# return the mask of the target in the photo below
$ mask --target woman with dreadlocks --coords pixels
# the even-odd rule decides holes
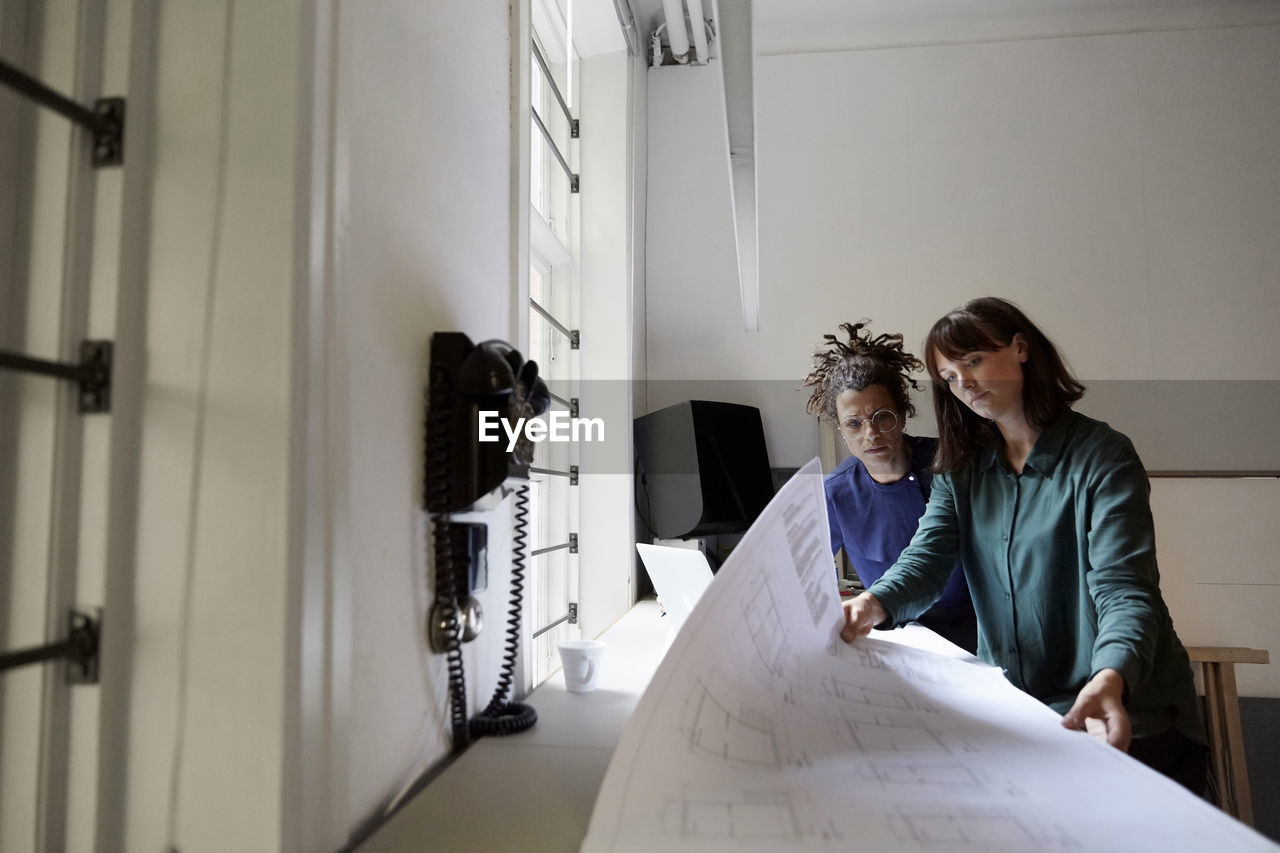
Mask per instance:
[[[873,338],[865,320],[857,324],[844,323],[841,328],[848,340],[825,334],[825,345],[813,354],[813,367],[804,384],[812,389],[806,411],[835,427],[852,455],[824,478],[833,555],[843,547],[863,584],[869,587],[894,563],[915,532],[930,496],[932,478],[931,468],[938,440],[905,434],[905,421],[916,413],[907,389],[920,387],[908,374],[923,369],[923,364],[904,348],[901,334],[883,334]],[[978,630],[961,563],[955,561],[941,598],[915,619],[971,653],[976,652]]]

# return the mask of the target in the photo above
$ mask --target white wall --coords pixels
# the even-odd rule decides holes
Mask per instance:
[[[443,656],[428,652],[423,628],[432,585],[422,507],[423,413],[431,332],[462,330],[475,341],[510,337],[517,288],[513,260],[512,26],[507,2],[457,3],[395,0],[370,9],[363,4],[335,3],[333,72],[332,273],[324,294],[330,353],[324,392],[328,397],[328,444],[324,455],[331,505],[330,567],[337,587],[348,594],[331,602],[349,627],[349,648],[335,635],[335,665],[348,667],[349,695],[336,697],[330,733],[336,746],[333,773],[344,814],[335,823],[349,827],[375,816],[405,782],[448,752],[447,684]],[[487,704],[497,675],[502,632],[494,628],[504,610],[509,565],[498,556],[510,550],[509,501],[489,517],[490,574],[488,592],[481,599],[492,625],[466,652],[469,698],[475,711]]]
[[[633,198],[629,162],[631,155],[631,59],[622,51],[582,59],[580,89],[584,132],[580,141],[581,193],[581,292],[583,417],[602,417],[608,431],[604,444],[582,443],[579,516],[580,622],[583,637],[597,637],[633,604],[632,567],[634,558],[633,493],[631,462],[632,284],[628,209]]]
[[[721,74],[717,66],[664,66],[648,70],[646,265],[646,368],[650,379],[767,377],[736,359],[755,340],[741,331],[741,311],[734,311],[739,296],[728,166],[728,137],[724,126]],[[718,345],[705,346],[708,337]]]
[[[72,357],[84,336],[115,341],[111,414],[88,417],[75,415],[70,390],[51,383],[21,403],[25,419],[49,418],[44,437],[20,441],[35,478],[17,483],[18,503],[44,515],[45,556],[21,561],[26,579],[45,578],[47,589],[10,584],[19,631],[21,644],[64,637],[66,606],[104,607],[101,685],[66,689],[58,666],[34,669],[16,684],[23,709],[40,708],[38,719],[4,712],[6,734],[23,722],[30,748],[4,757],[0,846],[6,849],[163,849],[170,841],[185,849],[265,849],[280,844],[284,651],[285,501],[297,5],[217,4],[122,2],[37,4],[28,36],[44,57],[31,71],[83,103],[105,94],[129,97],[124,168],[90,171],[86,139],[60,117],[44,113],[32,204],[31,309],[25,324],[34,355]]]
[[[633,382],[632,405],[633,415],[645,411],[643,386],[647,375],[647,320],[646,295],[647,265],[648,103],[648,80],[646,59],[642,56],[632,57],[632,66],[630,94],[634,119],[628,136],[632,153],[631,170],[633,190],[628,229],[630,234],[632,286],[630,300],[632,313],[630,335],[632,343],[632,375]]]
[[[2,424],[22,442],[21,470],[4,472],[5,507],[25,506],[0,567],[29,566],[18,578],[0,572],[3,648],[62,636],[66,602],[106,607],[101,686],[67,691],[53,667],[6,680],[0,740],[0,847],[8,849],[338,850],[449,747],[445,658],[428,651],[423,628],[433,585],[422,499],[424,404],[431,332],[460,329],[477,340],[517,337],[526,257],[516,231],[527,173],[517,156],[529,120],[511,71],[528,65],[525,8],[502,0],[171,4],[142,0],[50,6],[35,33],[48,82],[91,100],[103,88],[129,97],[126,168],[89,175],[67,167],[65,152],[85,153],[61,118],[40,119],[31,132],[41,148],[33,213],[5,208],[5,246],[23,242],[18,216],[31,215],[33,280],[72,280],[69,303],[52,287],[0,293],[30,316],[2,325],[46,358],[89,334],[116,340],[115,409],[97,421],[59,415],[73,396],[44,381],[6,386],[24,413]],[[593,286],[584,311],[591,376],[625,388],[630,372],[629,163],[629,59],[620,53],[584,62],[583,94],[599,121],[582,146],[583,168],[593,174],[584,269]],[[630,488],[625,476],[609,472],[584,485],[594,535],[584,537],[584,631],[598,634],[630,605]],[[489,515],[489,628],[465,651],[472,713],[487,704],[498,674],[510,570],[511,502]],[[21,17],[6,9],[0,41],[21,46]],[[24,130],[4,136],[5,151],[21,150]],[[613,427],[630,433],[626,395]]]
[[[420,474],[427,344],[432,330],[463,329],[476,338],[511,336],[513,325],[511,28],[509,3],[333,3],[166,4],[121,0],[95,18],[112,92],[130,97],[126,168],[99,176],[92,300],[80,301],[96,336],[117,339],[116,408],[84,429],[83,500],[57,500],[82,513],[80,584],[69,591],[13,588],[32,624],[15,621],[6,648],[62,634],[60,599],[106,607],[102,686],[73,693],[71,737],[65,824],[36,836],[38,763],[65,772],[36,749],[42,700],[38,670],[5,714],[3,847],[30,850],[61,834],[73,849],[336,849],[420,767],[447,752],[443,660],[427,652],[422,629],[429,586]],[[50,82],[72,91],[78,6],[58,3],[48,16]],[[67,164],[50,156],[44,193],[52,250],[33,254],[58,276],[67,182]],[[469,651],[472,707],[482,707],[492,690],[502,632],[490,631]],[[52,356],[69,330],[55,299],[27,323],[36,350]],[[53,383],[23,410],[49,420]],[[500,514],[490,526],[495,554],[509,541],[509,525]],[[51,467],[50,442],[42,438],[22,458]],[[29,507],[55,503],[36,473]],[[55,560],[25,550],[35,578]],[[490,587],[505,591],[507,566],[496,561]],[[66,152],[69,128],[49,122]]]
[[[109,565],[103,740],[120,741],[100,765],[100,838],[107,849],[158,849],[171,842],[183,850],[268,847],[280,841],[285,659],[285,607],[294,161],[299,6],[295,4],[142,4],[134,11],[155,30],[134,29],[133,55],[153,90],[132,92],[129,159],[127,169],[146,198],[127,201],[151,211],[142,255],[121,273],[132,293],[121,301],[121,316],[141,301],[145,318],[123,320],[120,344],[136,373],[124,380],[138,383],[118,417],[140,417],[139,434],[118,436],[121,448],[137,440],[137,469],[112,480],[121,497],[136,488],[136,516],[114,520],[129,527],[137,548]],[[116,9],[131,24],[128,5]]]
[[[301,571],[327,575],[333,590],[313,610],[331,621],[332,674],[328,677],[330,717],[309,729],[303,704],[302,761],[318,749],[328,753],[330,791],[303,790],[304,808],[326,798],[337,806],[333,835],[377,818],[401,787],[447,755],[450,743],[445,657],[429,651],[422,631],[434,584],[422,511],[422,432],[431,332],[461,330],[475,340],[516,337],[527,260],[516,225],[528,172],[518,164],[519,136],[530,134],[522,95],[513,89],[512,68],[527,67],[528,24],[518,3],[397,0],[376,5],[337,3],[331,31],[338,38],[331,60],[333,110],[331,145],[331,267],[318,296],[323,305],[324,434],[309,463],[322,466],[327,507],[318,502],[306,527],[331,531]],[[615,53],[581,63],[583,296],[581,310],[584,378],[624,385],[628,374],[627,161],[627,59]],[[584,477],[581,493],[582,632],[597,635],[630,606],[630,489],[617,474]],[[509,588],[512,500],[484,516],[489,526],[490,577],[481,598],[487,625],[478,639],[464,647],[471,712],[488,705],[498,674]],[[626,410],[605,413],[614,429],[630,421]],[[598,416],[584,391],[584,416]],[[317,103],[324,104],[324,84],[317,79]]]
[[[148,265],[149,379],[158,389],[144,411],[133,671],[121,850],[163,846],[175,743],[181,751],[174,840],[181,849],[335,849],[382,810],[407,781],[449,750],[444,657],[428,652],[423,629],[431,585],[422,502],[423,405],[430,334],[437,330],[464,330],[476,340],[511,337],[513,315],[511,21],[508,3],[404,3],[325,3],[310,7],[235,3],[226,161],[228,181],[220,244],[211,217],[222,115],[208,88],[220,75],[226,4],[160,8],[155,49],[156,103],[152,250]],[[487,704],[496,676],[502,632],[492,629],[466,649],[472,710]],[[218,258],[209,358],[210,393],[202,422],[197,416],[207,269]],[[183,732],[175,730],[182,606],[185,593],[193,616]],[[490,553],[501,555],[510,539],[509,503],[490,517]],[[490,593],[505,591],[509,567],[499,558],[491,564]],[[188,547],[195,556],[189,578],[175,570]],[[198,507],[187,506],[198,459]],[[485,597],[486,611],[499,614],[504,602]]]
[[[649,378],[717,380],[726,397],[762,405],[773,465],[798,466],[817,452],[817,430],[803,421],[804,394],[797,389],[814,346],[841,321],[871,317],[877,330],[902,332],[915,347],[935,318],[968,298],[989,294],[1011,297],[1038,319],[1096,393],[1080,407],[1100,406],[1125,430],[1138,431],[1159,420],[1146,400],[1131,406],[1106,380],[1143,380],[1147,397],[1158,395],[1165,380],[1263,380],[1280,357],[1271,327],[1280,316],[1280,161],[1274,141],[1280,131],[1280,26],[1249,26],[875,50],[757,57],[756,70],[762,330],[741,332],[725,188],[715,160],[720,144],[704,85],[666,86],[667,68],[650,74],[650,175],[647,295]],[[1251,509],[1260,500],[1267,518],[1280,511],[1280,494],[1240,481],[1156,483],[1162,565],[1179,628],[1189,644],[1244,643],[1280,649],[1280,634],[1258,619],[1255,602],[1276,594],[1280,579]],[[1230,586],[1235,574],[1202,558],[1217,550],[1237,553],[1261,587]],[[1192,545],[1178,534],[1189,511],[1219,519]],[[1258,695],[1280,695],[1280,676],[1261,666],[1248,687]],[[1202,438],[1230,444],[1247,426]],[[687,131],[676,141],[665,135],[673,127]]]
[[[1155,518],[1162,591],[1174,617],[1176,630],[1186,645],[1237,646],[1270,650],[1272,664],[1236,666],[1239,695],[1280,697],[1280,636],[1274,615],[1280,607],[1280,574],[1275,555],[1280,552],[1280,529],[1275,522],[1280,506],[1280,481],[1273,479],[1216,480],[1158,479],[1152,480],[1152,507]]]

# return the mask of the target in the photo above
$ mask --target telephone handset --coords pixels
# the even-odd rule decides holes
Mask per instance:
[[[427,462],[426,504],[428,512],[453,512],[469,509],[491,509],[505,494],[503,486],[509,478],[526,480],[533,460],[533,444],[522,431],[513,450],[508,454],[505,442],[480,440],[480,413],[491,412],[513,424],[546,411],[551,395],[539,375],[536,362],[524,360],[519,352],[503,341],[489,340],[475,346],[462,332],[434,333],[431,348],[432,367],[428,422],[428,453],[435,447],[447,455]]]
[[[519,648],[527,527],[527,479],[535,448],[522,431],[509,453],[505,442],[481,441],[481,413],[513,423],[544,413],[551,397],[534,361],[527,361],[510,345],[497,339],[475,344],[462,332],[433,333],[427,412],[424,485],[426,510],[432,514],[437,595],[428,619],[428,634],[433,650],[447,654],[454,751],[464,748],[475,735],[514,733],[536,723],[536,712],[526,705],[507,702]],[[460,645],[478,635],[483,624],[479,604],[471,594],[487,584],[487,530],[483,524],[462,524],[451,521],[452,512],[492,509],[513,490],[517,491],[512,560],[512,586],[503,663],[493,699],[482,713],[468,721],[465,678]]]

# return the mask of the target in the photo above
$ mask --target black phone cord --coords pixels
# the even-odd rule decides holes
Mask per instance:
[[[432,526],[437,613],[444,623],[444,642],[449,685],[452,749],[457,754],[470,744],[468,724],[465,673],[457,599],[457,581],[451,546],[450,515],[446,510],[450,502],[449,460],[452,452],[451,421],[452,385],[448,369],[444,365],[432,366],[428,395],[424,467],[426,488],[425,505],[429,512],[435,510]]]
[[[511,592],[502,667],[494,694],[488,706],[470,721],[470,734],[474,737],[489,735],[507,735],[526,730],[537,722],[536,710],[526,704],[506,701],[512,683],[520,644],[523,592],[526,563],[526,547],[528,535],[528,487],[527,483],[517,492],[512,554]]]

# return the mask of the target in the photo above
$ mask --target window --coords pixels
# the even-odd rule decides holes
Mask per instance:
[[[529,65],[531,117],[529,155],[530,240],[529,299],[526,315],[529,357],[536,361],[552,393],[551,411],[576,416],[580,373],[575,337],[578,318],[578,209],[576,191],[577,144],[572,115],[574,70],[577,59],[570,42],[570,26],[553,1],[533,0],[533,40]],[[537,444],[530,486],[530,533],[524,635],[526,684],[532,689],[558,669],[557,641],[577,635],[576,619],[570,614],[577,601],[578,451],[574,443],[544,441]]]

